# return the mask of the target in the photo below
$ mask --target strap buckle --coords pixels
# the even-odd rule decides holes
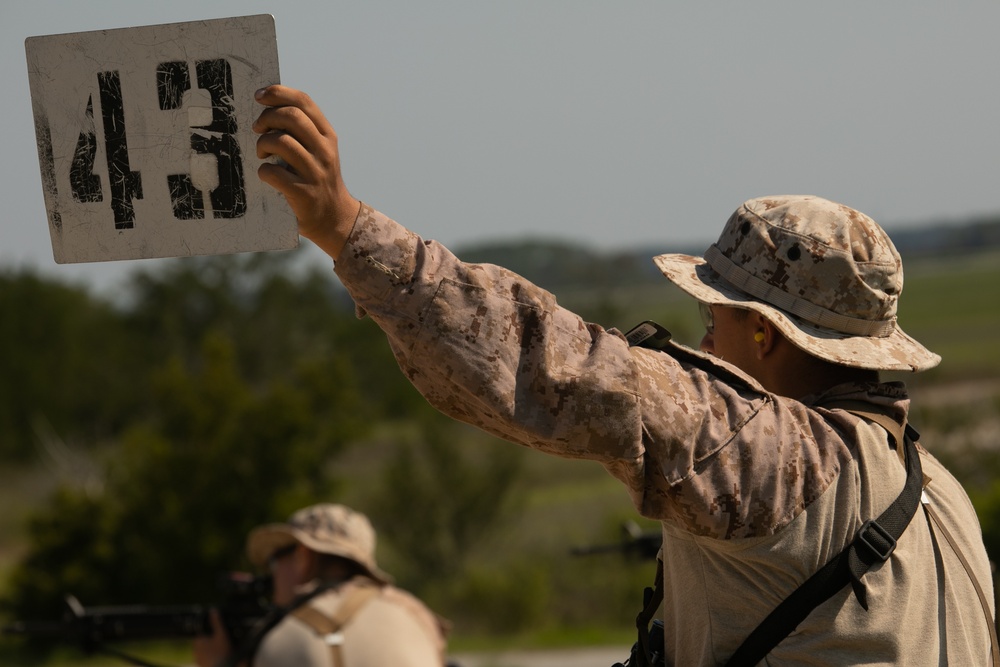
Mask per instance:
[[[330,633],[323,636],[322,639],[327,645],[332,646],[340,646],[344,644],[344,637],[343,633],[338,631],[339,632]]]
[[[883,562],[887,561],[897,545],[897,541],[887,530],[874,520],[870,519],[865,522],[856,535],[856,540],[867,547],[870,552]],[[870,530],[873,533],[872,538],[867,537]],[[881,538],[881,542],[877,538]]]

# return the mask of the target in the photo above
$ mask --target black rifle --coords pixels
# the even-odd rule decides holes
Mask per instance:
[[[621,542],[609,544],[573,548],[570,553],[575,556],[582,556],[609,553],[620,553],[627,557],[634,557],[644,560],[655,560],[662,543],[662,535],[659,531],[652,533],[643,533],[638,525],[631,520],[622,525],[623,537]]]
[[[224,594],[220,604],[136,605],[85,607],[72,595],[66,597],[67,608],[61,620],[35,621],[18,621],[2,628],[2,634],[23,637],[30,641],[59,642],[75,645],[86,653],[105,652],[137,665],[157,667],[150,663],[112,648],[109,644],[116,642],[190,638],[213,633],[209,614],[212,608],[218,609],[225,630],[234,646],[238,646],[272,608],[269,601],[271,586],[270,577],[254,577],[241,573],[232,573],[219,580]]]

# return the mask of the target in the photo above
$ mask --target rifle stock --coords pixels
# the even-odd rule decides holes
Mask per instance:
[[[66,597],[66,610],[61,620],[16,621],[2,628],[2,635],[22,637],[35,642],[59,642],[73,644],[88,652],[93,652],[103,645],[118,642],[192,638],[198,635],[211,634],[210,612],[213,607],[218,609],[227,633],[234,645],[238,645],[271,608],[266,598],[270,584],[269,579],[230,575],[223,583],[229,595],[220,604],[126,605],[85,607],[72,595]]]

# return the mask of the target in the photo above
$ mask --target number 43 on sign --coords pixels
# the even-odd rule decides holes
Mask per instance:
[[[250,128],[260,108],[254,101],[254,90],[280,81],[273,17],[262,15],[28,38],[25,43],[43,193],[55,262],[68,263],[290,249],[299,244],[295,220],[283,198],[256,178],[255,136]]]

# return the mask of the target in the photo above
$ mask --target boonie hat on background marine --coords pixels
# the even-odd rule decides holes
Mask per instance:
[[[703,258],[680,254],[666,254],[653,258],[660,271],[681,289],[705,304],[750,309],[763,314],[789,341],[809,354],[842,365],[871,370],[922,371],[938,365],[940,358],[901,330],[896,320],[897,306],[903,285],[902,259],[886,233],[868,216],[846,206],[816,196],[788,195],[757,198],[744,202],[727,221],[718,241],[707,250]]]
[[[378,567],[375,558],[376,536],[374,529],[366,516],[343,505],[330,503],[322,503],[298,510],[284,523],[267,524],[253,529],[248,536],[247,551],[250,562],[259,567],[264,566],[270,556],[277,550],[297,542],[318,553],[334,555],[354,561],[365,569],[372,578],[384,583],[391,583],[393,578]]]

